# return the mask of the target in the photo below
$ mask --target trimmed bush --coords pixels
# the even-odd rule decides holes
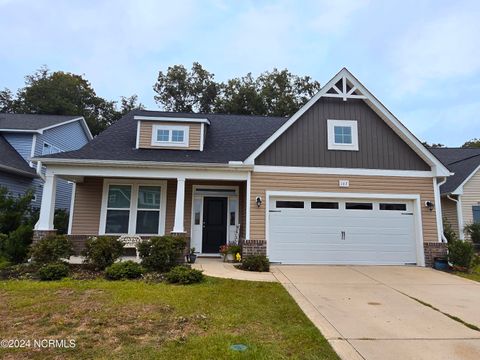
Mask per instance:
[[[170,270],[166,275],[166,279],[169,283],[184,284],[190,284],[202,282],[204,278],[203,272],[186,266],[176,266]]]
[[[69,272],[69,268],[68,265],[62,262],[57,263],[45,264],[38,270],[38,275],[41,281],[48,281],[59,280],[63,278],[68,276]]]
[[[480,223],[478,222],[474,222],[476,223],[471,223],[467,225],[464,227],[464,231],[470,238],[472,242],[476,244],[480,244]]]
[[[462,241],[458,240],[452,242],[448,244],[448,261],[454,266],[462,268],[467,271],[471,268],[473,260],[474,254],[474,248],[472,243],[468,241]]]
[[[241,266],[239,267],[243,270],[250,271],[262,272],[266,272],[269,271],[269,261],[267,257],[263,255],[252,255],[244,257]]]
[[[23,224],[13,231],[8,234],[8,238],[4,241],[4,245],[3,256],[8,260],[13,263],[21,263],[27,260],[28,255],[29,251],[29,247],[32,242],[33,232],[33,228],[28,224]]]
[[[90,237],[86,242],[83,254],[85,258],[84,262],[89,264],[99,270],[103,270],[114,263],[123,253],[123,244],[117,237],[105,236],[100,236],[96,237]]]
[[[142,265],[146,268],[151,271],[167,272],[184,260],[183,257],[186,246],[186,241],[183,237],[165,236],[153,237],[148,240],[145,240],[139,243],[138,248],[139,254],[142,260]]]
[[[444,227],[443,231],[448,243],[458,240],[458,237],[456,233],[453,229],[449,221],[445,218],[443,220],[443,227]]]
[[[30,251],[30,255],[33,261],[41,264],[54,263],[59,261],[64,258],[67,259],[74,254],[73,245],[69,238],[63,235],[51,235],[53,236],[48,236],[31,245]]]
[[[139,264],[133,261],[129,260],[128,261],[118,262],[111,265],[105,269],[105,277],[110,280],[135,279],[140,278],[144,271],[143,267]]]

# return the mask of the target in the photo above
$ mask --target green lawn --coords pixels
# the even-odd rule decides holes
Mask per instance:
[[[456,272],[455,274],[463,277],[472,280],[480,282],[480,265],[477,265],[472,271],[471,273]]]
[[[163,283],[151,284],[141,281],[110,282],[103,280],[67,280],[49,283],[26,280],[12,280],[0,282],[0,339],[76,339],[76,349],[26,349],[20,350],[0,349],[0,358],[43,359],[47,358],[106,359],[339,359],[313,323],[309,321],[283,287],[277,283],[267,283],[208,278],[204,283],[186,286],[167,285]],[[249,349],[244,352],[235,352],[229,349],[230,345],[239,343],[247,345]]]

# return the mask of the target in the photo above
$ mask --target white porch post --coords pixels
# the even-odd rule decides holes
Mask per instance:
[[[39,219],[35,226],[35,230],[54,230],[54,214],[55,208],[56,190],[56,186],[57,180],[56,176],[48,172],[45,176],[45,181],[43,187],[41,206],[40,210]]]
[[[175,209],[175,214],[174,225],[172,233],[184,233],[184,213],[185,191],[185,178],[178,177],[177,180],[176,202]]]

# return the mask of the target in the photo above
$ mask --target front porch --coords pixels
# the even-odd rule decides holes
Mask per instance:
[[[35,227],[37,238],[53,232],[53,205],[55,201],[55,185],[58,177],[74,182],[68,233],[74,245],[76,254],[80,254],[88,237],[96,235],[137,235],[143,238],[166,235],[182,236],[188,239],[188,248],[195,248],[197,254],[207,256],[218,255],[220,246],[231,242],[240,243],[245,238],[247,223],[247,190],[248,173],[244,171],[231,171],[165,170],[158,170],[145,176],[145,169],[119,171],[114,173],[110,171],[104,176],[100,176],[103,171],[99,168],[90,177],[88,169],[65,167],[48,168],[46,177],[39,220]]]

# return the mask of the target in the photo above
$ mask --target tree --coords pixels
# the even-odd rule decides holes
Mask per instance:
[[[266,114],[266,109],[265,104],[260,94],[258,84],[251,74],[250,72],[246,76],[229,80],[220,86],[221,92],[221,97],[217,97],[215,105],[215,111],[220,113],[241,114]]]
[[[443,144],[439,143],[435,143],[429,144],[429,143],[425,141],[421,143],[423,144],[423,145],[428,148],[443,148],[446,146]]]
[[[473,139],[466,142],[462,145],[462,148],[480,148],[480,139],[476,138]]]
[[[137,103],[137,97],[123,98],[120,110],[118,110],[115,101],[109,101],[97,96],[89,81],[80,75],[60,71],[52,72],[44,65],[34,73],[25,77],[25,87],[21,88],[14,98],[8,88],[0,93],[0,111],[34,114],[69,115],[79,115],[84,117],[91,130],[92,134],[96,135],[122,116],[125,107],[129,109],[143,106]]]

